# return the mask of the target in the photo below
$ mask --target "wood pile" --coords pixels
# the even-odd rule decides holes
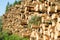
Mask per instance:
[[[54,4],[55,3],[55,0],[49,0],[49,1],[48,0],[46,1],[43,0],[43,1],[39,2],[39,0],[21,0],[21,4],[20,5],[16,5],[9,8],[9,10],[3,15],[3,32],[4,30],[8,30],[9,32],[12,32],[12,34],[16,34],[22,36],[22,37],[28,37],[31,39],[36,35],[36,40],[56,40],[56,39],[59,39],[57,37],[59,37],[60,38],[60,36],[59,36],[60,32],[59,32],[60,31],[59,28],[60,28],[59,24],[60,25],[60,21],[59,20],[60,20],[60,5],[56,5],[56,4]],[[42,21],[42,23],[40,23],[39,25],[31,24],[31,26],[30,27],[27,26],[29,25],[29,21],[32,17],[31,16],[34,16],[36,15],[42,18],[41,19],[39,18]],[[34,35],[34,36],[31,35]],[[51,3],[53,3],[51,4]],[[34,22],[34,23],[36,23]],[[29,29],[29,28],[31,28]],[[54,4],[54,5],[53,5]],[[38,20],[39,21],[39,20]],[[57,29],[58,29],[58,30]],[[42,35],[42,36],[41,36]]]
[[[21,12],[20,11],[20,5],[16,5],[15,7],[11,7],[9,10],[9,12],[8,12],[4,15],[3,16],[3,29],[5,29],[5,28],[12,31],[16,31],[19,32],[20,30],[19,31],[20,27],[24,27],[20,24],[24,23],[21,17],[22,16],[23,17]],[[26,24],[25,22],[24,26]]]

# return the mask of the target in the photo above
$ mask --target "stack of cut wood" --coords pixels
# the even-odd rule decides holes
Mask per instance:
[[[3,30],[8,29],[6,30],[11,30],[9,31],[16,33],[14,32],[19,32],[21,27],[24,27],[24,25],[27,25],[27,21],[23,20],[24,19],[24,15],[23,17],[24,13],[21,13],[20,9],[21,11],[21,9],[20,5],[17,5],[8,9],[10,10],[7,12],[5,12],[7,13],[3,15]],[[23,18],[23,19],[22,20],[22,18]]]
[[[3,15],[3,30],[8,30],[10,32],[14,34],[17,34],[23,36],[23,37],[30,37],[31,33],[34,31],[37,31],[37,35],[41,35],[42,34],[43,37],[42,37],[42,40],[44,39],[45,36],[48,36],[49,38],[46,38],[50,40],[51,39],[52,40],[53,38],[57,37],[59,33],[60,34],[59,32],[60,30],[59,31],[56,29],[57,25],[59,26],[58,24],[60,24],[60,22],[58,22],[59,18],[60,18],[59,12],[60,13],[60,5],[56,5],[55,0],[48,1],[48,0],[47,1],[41,1],[40,3],[39,0],[21,0],[21,4],[20,5],[16,5],[9,8],[9,10]],[[39,20],[41,20],[42,21],[42,23],[40,23],[40,24],[38,23],[37,24],[39,24],[39,25],[36,25],[32,23],[32,24],[30,24],[30,29],[28,27],[29,26],[29,21],[31,18],[34,20],[34,17],[31,17],[37,15],[37,16],[42,17],[37,20],[38,21],[40,22]],[[57,35],[55,35],[58,32],[58,34]],[[39,37],[37,36],[39,39],[41,36]],[[58,30],[60,27],[58,27]],[[52,34],[53,36],[51,36]],[[50,14],[48,15],[48,14]],[[53,16],[55,16],[53,17]],[[36,19],[35,20],[36,21]],[[32,29],[34,29],[32,30]],[[55,37],[54,36],[55,35]],[[54,3],[55,3],[55,4]],[[34,22],[35,23],[35,22]],[[56,24],[57,24],[57,25]],[[48,34],[48,35],[47,34]],[[53,35],[54,34],[54,35]],[[55,40],[56,40],[56,39]]]

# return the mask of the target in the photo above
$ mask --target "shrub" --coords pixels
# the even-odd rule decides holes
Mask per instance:
[[[0,32],[0,40],[30,40],[27,38],[23,38],[19,36],[14,34],[10,35],[9,35],[7,31],[3,32]]]

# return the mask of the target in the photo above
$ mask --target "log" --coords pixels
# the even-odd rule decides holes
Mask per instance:
[[[57,10],[60,11],[60,6],[57,6]]]
[[[40,28],[40,26],[36,25],[31,25],[31,28],[37,29],[35,28]]]

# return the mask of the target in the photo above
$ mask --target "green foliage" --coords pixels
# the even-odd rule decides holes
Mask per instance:
[[[41,17],[36,15],[35,16],[31,16],[31,19],[29,20],[29,24],[40,25],[41,23]]]
[[[14,34],[10,35],[9,35],[7,31],[3,32],[0,32],[0,40],[30,40],[27,38],[23,38],[19,36]]]
[[[10,4],[9,7],[12,7],[12,4]]]
[[[12,4],[11,5],[8,1],[6,8],[6,13],[9,9],[7,8],[14,6],[18,4],[21,4],[21,1],[16,1]]]
[[[16,0],[13,5],[15,6],[18,2]]]
[[[21,1],[15,1],[13,4],[14,7],[16,4],[21,4]]]
[[[8,11],[9,5],[10,5],[8,1],[6,8],[6,11]]]
[[[18,1],[18,4],[21,4],[21,1]]]
[[[4,40],[4,39],[8,38],[8,36],[7,32],[0,32],[0,40]]]
[[[10,35],[8,30],[6,30],[2,31],[2,16],[0,16],[0,40],[28,40],[28,38],[23,38],[17,35],[13,34]]]
[[[2,30],[2,16],[0,16],[0,33]]]

